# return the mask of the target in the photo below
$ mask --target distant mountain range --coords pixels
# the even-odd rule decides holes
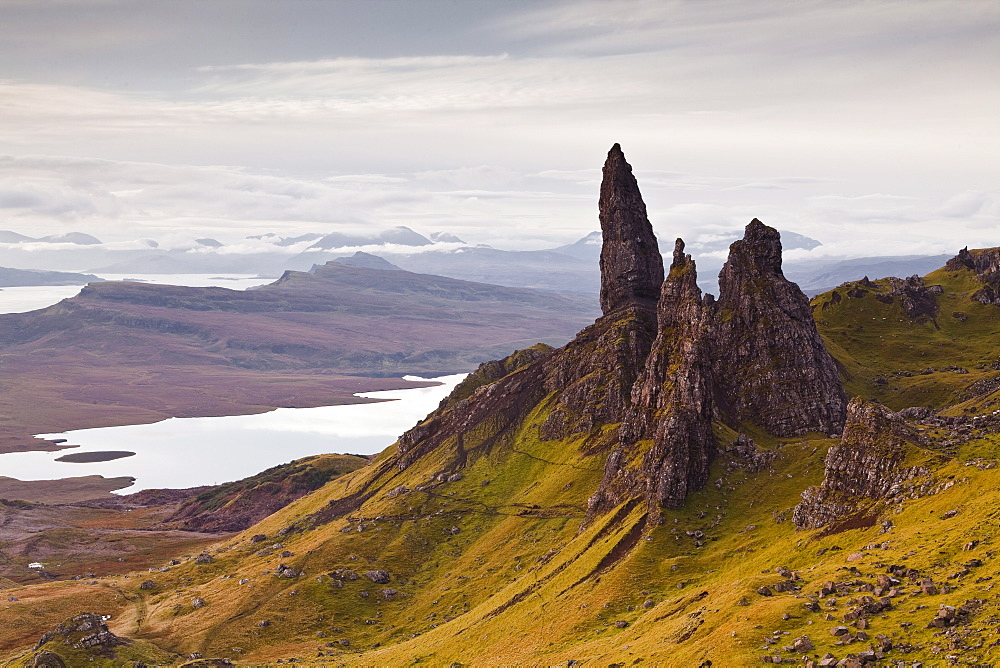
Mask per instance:
[[[73,232],[57,235],[50,235],[38,238],[30,237],[16,232],[5,230],[0,230],[0,243],[18,244],[27,243],[48,243],[52,244],[65,243],[80,245],[92,245],[101,244],[102,241],[91,235],[79,232]]]
[[[105,280],[94,275],[67,272],[13,269],[0,266],[0,287],[42,286],[47,285],[78,285]]]
[[[55,267],[87,267],[90,274],[129,274],[144,273],[177,274],[231,273],[278,277],[286,269],[302,271],[364,251],[369,257],[376,256],[393,266],[403,270],[500,285],[592,296],[598,295],[601,232],[595,231],[573,243],[544,250],[514,251],[467,244],[451,233],[435,232],[425,236],[405,226],[369,233],[312,233],[288,237],[273,233],[248,236],[247,240],[258,244],[236,252],[212,237],[196,239],[189,248],[164,249],[150,239],[127,248],[105,245],[93,236],[77,232],[34,239],[11,231],[0,231],[0,266],[45,270]],[[785,274],[812,295],[853,279],[924,274],[938,266],[951,255],[910,255],[855,258],[818,258],[785,262]],[[714,293],[717,289],[716,278],[729,245],[740,237],[738,229],[729,234],[689,243],[688,250],[699,263],[701,289]],[[791,231],[781,231],[784,250],[811,250],[822,245],[820,241]],[[661,253],[668,255],[671,249],[661,245]],[[53,246],[39,248],[39,242]]]

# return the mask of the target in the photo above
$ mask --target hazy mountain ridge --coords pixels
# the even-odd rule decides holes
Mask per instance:
[[[247,291],[116,282],[92,283],[76,297],[35,312],[0,316],[0,348],[12,390],[0,396],[0,405],[13,417],[0,426],[0,447],[40,446],[30,434],[128,422],[149,422],[171,416],[235,414],[260,411],[277,406],[311,406],[355,400],[353,392],[409,386],[398,379],[402,374],[459,372],[539,340],[560,344],[591,318],[595,308],[589,299],[404,272],[355,267],[333,262],[310,272],[288,272],[276,283]],[[397,378],[379,382],[371,377]]]
[[[103,281],[103,279],[91,274],[84,274],[67,272],[32,270],[23,270],[0,267],[0,287],[36,286],[45,285],[79,285],[91,282]]]

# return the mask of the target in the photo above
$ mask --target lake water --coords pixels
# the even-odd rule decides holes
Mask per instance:
[[[242,274],[136,274],[103,274],[99,277],[109,280],[132,280],[143,282],[194,287],[223,287],[238,290],[259,286],[273,282],[277,278],[262,278],[254,275]],[[44,308],[65,299],[77,295],[84,285],[68,286],[28,286],[0,288],[0,313],[19,313]]]
[[[135,484],[118,492],[129,493],[151,488],[182,488],[217,484],[251,476],[273,466],[311,455],[325,453],[375,454],[393,443],[397,437],[429,414],[467,374],[458,374],[430,379],[442,383],[434,387],[362,393],[356,396],[390,401],[374,403],[299,409],[282,408],[258,415],[197,418],[173,418],[152,424],[89,429],[38,435],[44,438],[64,438],[77,447],[56,452],[27,452],[0,455],[0,469],[4,475],[22,480],[47,480],[98,474],[107,477],[134,476]],[[115,450],[136,452],[134,456],[93,463],[60,462],[55,459],[66,454]],[[407,380],[428,380],[407,375]]]

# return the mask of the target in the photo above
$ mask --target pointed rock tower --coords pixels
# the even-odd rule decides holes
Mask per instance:
[[[715,453],[715,440],[712,430],[713,408],[710,360],[711,308],[706,303],[698,286],[695,264],[690,255],[684,254],[684,242],[677,238],[669,273],[663,283],[657,309],[657,335],[641,375],[633,386],[631,410],[623,417],[619,445],[607,460],[601,486],[589,502],[591,514],[605,510],[632,496],[645,496],[651,517],[658,517],[659,507],[678,508],[689,493],[702,487],[708,479],[708,470]]]
[[[729,257],[720,274],[714,357],[717,401],[724,414],[734,422],[753,421],[776,436],[791,436],[813,431],[838,435],[843,429],[847,402],[837,369],[816,328],[808,301],[796,284],[789,281],[783,276],[780,234],[755,218],[747,225],[744,238],[731,244]]]
[[[599,203],[599,215],[603,239],[601,258],[601,305],[604,316],[583,331],[565,347],[565,354],[554,358],[545,389],[560,392],[555,408],[541,430],[541,437],[548,439],[560,438],[592,429],[601,424],[618,423],[630,407],[632,386],[642,369],[656,333],[656,308],[663,277],[663,261],[636,181],[618,143],[609,151],[604,167]]]
[[[609,152],[604,166],[599,205],[599,217],[602,230],[603,242],[600,260],[601,280],[600,304],[605,315],[623,308],[635,306],[655,310],[664,276],[663,262],[632,168],[626,161],[620,146],[616,142]]]
[[[712,421],[722,420],[737,428],[750,421],[781,437],[808,431],[839,432],[843,425],[845,401],[836,368],[817,332],[804,294],[781,273],[781,248],[778,232],[755,220],[748,225],[744,239],[731,245],[730,257],[720,277],[721,297],[718,304],[698,289],[695,263],[677,239],[669,272],[664,281],[662,258],[632,171],[617,143],[607,155],[599,205],[603,237],[601,303],[604,315],[560,349],[533,348],[479,368],[434,413],[399,439],[395,456],[383,461],[386,476],[398,474],[425,456],[433,456],[445,478],[474,464],[479,457],[515,451],[527,433],[541,442],[560,441],[555,447],[579,448],[586,457],[606,455],[603,479],[587,503],[589,518],[626,502],[645,505],[649,521],[659,521],[661,508],[676,508],[706,483],[716,447]],[[372,491],[361,488],[329,512],[346,513]]]

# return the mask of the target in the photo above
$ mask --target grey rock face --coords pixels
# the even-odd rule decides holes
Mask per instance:
[[[850,514],[863,505],[890,498],[898,494],[903,483],[912,478],[929,474],[925,467],[902,467],[907,448],[920,442],[919,436],[897,415],[879,403],[856,398],[848,405],[847,422],[840,444],[832,447],[827,454],[823,482],[804,491],[800,502],[793,511],[792,521],[798,528],[818,528]]]
[[[664,275],[662,260],[632,168],[626,161],[618,143],[610,149],[604,168],[599,204],[599,214],[603,238],[600,265],[602,275],[600,298],[603,313],[607,315],[619,309],[634,306],[655,309]]]
[[[892,287],[891,295],[899,297],[901,307],[908,316],[920,322],[935,318],[938,312],[938,307],[936,295],[941,294],[942,290],[941,286],[926,286],[922,278],[916,275],[903,279],[892,277],[887,279]]]
[[[843,428],[846,400],[836,367],[816,328],[807,299],[798,286],[784,278],[781,267],[781,244],[778,232],[755,219],[746,228],[744,239],[731,245],[729,258],[719,277],[720,295],[717,308],[714,361],[713,366],[717,389],[716,398],[722,412],[737,422],[752,421],[776,436],[791,436],[813,431],[839,434]]]
[[[652,512],[661,507],[680,507],[688,493],[701,488],[708,479],[708,467],[715,453],[715,440],[712,431],[713,410],[710,365],[711,309],[705,306],[698,286],[695,264],[690,256],[683,253],[684,243],[679,238],[676,243],[671,268],[662,288],[657,311],[657,335],[640,376],[632,387],[631,408],[626,411],[620,433],[620,444],[608,459],[600,488],[589,503],[592,511],[616,505],[626,496],[644,494]],[[642,448],[640,441],[652,440],[652,444]],[[631,465],[641,455],[641,463],[638,467]]]

